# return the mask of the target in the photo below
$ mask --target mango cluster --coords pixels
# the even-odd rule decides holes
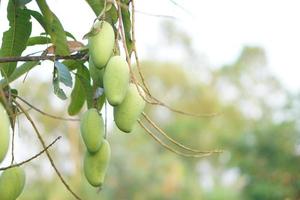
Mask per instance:
[[[101,188],[103,184],[105,176],[108,166],[110,158],[110,146],[108,142],[104,137],[104,124],[102,116],[98,112],[95,108],[91,108],[84,113],[81,119],[80,126],[81,135],[87,150],[84,157],[83,167],[85,176],[87,180],[92,186]]]
[[[0,177],[0,199],[3,200],[16,200],[22,192],[24,188],[25,184],[25,180],[26,178],[24,170],[20,167],[15,167],[4,170]],[[0,102],[0,163],[3,161],[7,153],[9,145],[10,137],[10,123],[9,118],[6,111]]]
[[[93,30],[94,33],[89,36],[88,47],[89,45],[89,69],[90,75],[93,81],[94,88],[103,88],[104,93],[102,94],[108,102],[114,109],[114,119],[115,123],[120,130],[127,133],[131,132],[145,106],[145,102],[141,95],[144,95],[142,88],[130,82],[130,72],[128,64],[122,56],[112,54],[115,46],[115,36],[113,28],[107,21],[99,21],[94,24]],[[111,154],[110,146],[108,142],[104,137],[104,125],[103,118],[96,108],[90,108],[82,116],[80,124],[81,135],[87,150],[84,157],[83,165],[85,177],[92,186],[97,187],[102,187],[109,162]]]
[[[113,55],[115,37],[113,28],[108,22],[102,21],[97,21],[94,26],[95,30],[99,30],[95,34],[89,37],[89,50],[90,54],[89,67],[90,73],[93,80],[93,84],[104,89],[104,95],[108,102],[114,109],[114,119],[115,123],[120,130],[127,133],[131,132],[145,106],[145,102],[143,98],[144,94],[142,88],[136,84],[130,83],[130,72],[128,64],[122,56],[117,55]]]

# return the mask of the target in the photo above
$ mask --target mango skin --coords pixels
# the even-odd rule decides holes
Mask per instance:
[[[108,61],[111,56],[112,55],[115,41],[115,36],[114,31],[112,27],[108,22],[103,21],[99,21],[94,24],[94,28],[99,29],[100,27],[100,31],[94,35],[90,36],[88,40],[89,51],[95,65],[98,69],[100,69],[104,67]]]
[[[24,188],[26,180],[26,178],[24,170],[20,167],[13,167],[15,168],[10,168],[6,170],[1,174],[0,179],[0,194],[1,200],[16,200],[18,197],[22,192]]]
[[[107,140],[104,140],[102,145],[99,151],[93,154],[86,152],[84,159],[83,168],[84,166],[84,173],[87,180],[92,186],[97,187],[102,187],[105,177],[107,169],[108,168],[111,155],[111,152],[110,145]]]
[[[96,68],[93,62],[92,57],[90,54],[89,61],[89,69],[91,77],[93,81],[93,85],[97,87],[103,87],[103,82],[104,68],[100,69]]]
[[[115,106],[121,104],[124,99],[128,89],[129,83],[130,74],[129,71],[129,67],[125,59],[120,56],[113,56],[109,61],[105,69],[103,80],[104,91],[107,99],[110,105]]]
[[[102,116],[100,116],[95,108],[94,108],[87,110],[83,115],[80,122],[80,127],[81,135],[86,146],[88,151],[92,153],[97,152],[100,148],[102,144],[103,140],[104,130],[104,124]]]
[[[2,105],[0,102],[0,164],[4,159],[8,150],[10,137],[10,123],[9,118],[5,109]]]
[[[141,97],[137,89],[135,84],[131,83],[130,83],[126,96],[122,103],[114,108],[114,119],[115,123],[120,130],[124,132],[128,133],[132,131],[138,119],[143,111],[145,107],[146,103],[143,98],[144,97]],[[144,96],[144,93],[141,87],[138,86],[142,95]]]

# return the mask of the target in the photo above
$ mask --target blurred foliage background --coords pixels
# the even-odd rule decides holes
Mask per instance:
[[[141,67],[152,93],[164,102],[179,109],[194,113],[222,113],[214,117],[198,118],[176,114],[162,107],[148,105],[146,111],[153,120],[172,137],[188,146],[205,150],[214,149],[225,149],[224,153],[198,159],[181,157],[170,152],[158,144],[138,125],[132,134],[121,133],[113,124],[109,130],[108,137],[112,150],[112,156],[103,191],[99,191],[88,184],[83,175],[82,160],[85,149],[80,138],[79,123],[55,120],[39,114],[34,111],[30,111],[48,144],[58,135],[64,136],[51,150],[56,164],[73,189],[84,199],[153,200],[216,200],[229,199],[286,200],[300,199],[300,176],[299,171],[300,161],[299,157],[300,151],[299,118],[300,94],[292,94],[281,85],[277,78],[272,75],[266,66],[267,60],[264,50],[259,47],[244,47],[236,61],[228,65],[215,68],[201,62],[201,56],[193,50],[191,39],[182,30],[178,31],[173,23],[163,24],[166,42],[165,48],[171,44],[179,45],[184,58],[183,62],[172,62],[168,60],[143,60]],[[44,155],[25,166],[27,174],[27,182],[24,193],[20,196],[19,200],[69,200],[74,199],[65,189],[53,171]],[[59,116],[66,116],[66,107],[69,102],[62,102],[53,96],[51,86],[48,82],[39,80],[29,74],[25,82],[18,85],[20,95],[37,107]],[[21,115],[18,122],[18,133],[17,159],[28,157],[39,151],[40,147],[30,125]]]

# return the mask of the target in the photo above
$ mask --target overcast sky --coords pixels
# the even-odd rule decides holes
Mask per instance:
[[[173,0],[176,2],[184,8],[184,9],[174,5],[171,0],[136,0],[136,10],[149,13],[173,16],[177,18],[175,22],[192,36],[194,42],[194,46],[200,54],[204,54],[208,59],[212,66],[219,66],[233,62],[239,54],[244,45],[259,46],[265,49],[268,59],[268,65],[271,69],[291,91],[300,91],[300,79],[298,78],[300,69],[300,11],[300,0],[228,0],[224,1],[220,0]],[[80,38],[86,33],[89,29],[94,18],[94,15],[84,0],[48,0],[49,5],[60,18],[65,28]],[[166,19],[153,17],[137,13],[137,37],[140,53],[143,58],[147,58],[149,52],[146,51],[148,47],[158,42],[161,36],[159,29],[160,21]],[[7,28],[7,22],[5,21],[7,0],[2,0],[0,10],[0,37]],[[33,32],[37,34],[43,30],[39,27],[35,26]],[[29,5],[34,6],[34,2]]]

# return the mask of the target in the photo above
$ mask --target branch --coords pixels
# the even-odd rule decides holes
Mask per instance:
[[[16,164],[13,164],[9,166],[0,168],[0,171],[15,167],[20,166],[33,160],[38,157],[51,147],[53,145],[54,145],[55,142],[57,142],[57,140],[61,139],[61,136],[58,137],[50,144],[44,149],[35,155],[28,159]]]
[[[76,54],[64,56],[56,55],[48,55],[34,56],[30,56],[12,57],[1,57],[0,59],[0,63],[14,62],[21,61],[33,61],[50,60],[58,60],[62,59],[67,60],[87,60],[86,54],[78,53]]]

